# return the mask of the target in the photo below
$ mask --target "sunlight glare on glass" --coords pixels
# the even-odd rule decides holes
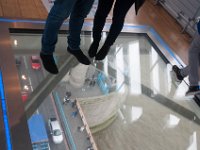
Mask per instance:
[[[29,90],[29,87],[26,85],[24,85],[24,90]]]
[[[168,128],[172,128],[176,127],[179,123],[180,122],[180,118],[179,118],[176,116],[172,114],[169,114],[166,118],[166,127]]]
[[[104,73],[107,77],[108,75],[108,58],[107,56],[104,60],[104,67],[103,65],[104,69]]]
[[[26,80],[27,79],[25,75],[23,75],[20,77],[24,80]]]
[[[182,83],[178,83],[180,84],[178,85],[174,95],[174,98],[180,100],[189,100],[189,101],[192,99],[189,99],[194,97],[192,95],[190,98],[185,96],[186,91],[188,90],[188,86],[183,82],[180,82]]]
[[[122,93],[125,91],[124,86],[120,86],[123,84],[124,80],[124,75],[121,73],[124,71],[124,67],[123,52],[123,47],[116,55],[116,61],[117,71],[116,69],[117,73],[117,86],[118,88],[121,87],[119,92]],[[120,48],[116,47],[116,51],[117,50]]]
[[[188,148],[186,149],[189,150],[198,150],[197,143],[197,135],[196,131],[192,133],[194,134],[192,135],[191,135],[189,140],[190,144]]]
[[[140,58],[139,41],[134,41],[133,43],[129,44],[128,52],[129,62],[129,72],[130,84],[131,90],[130,88],[131,94],[140,95],[141,93],[141,72],[140,67],[141,69]]]
[[[142,115],[143,113],[143,108],[141,107],[132,106],[131,111],[131,122],[137,121]]]
[[[171,74],[170,74],[172,69],[172,65],[169,63],[168,63],[166,68],[167,74],[167,84],[166,85],[168,90],[167,94],[170,93],[172,85],[171,86],[172,83]]]
[[[102,35],[103,39],[106,39],[106,32],[103,32]]]
[[[17,46],[18,44],[17,40],[15,38],[14,42],[14,46]]]
[[[151,47],[151,79],[152,79],[151,81],[152,85],[152,89],[155,95],[156,94],[160,91],[160,89],[159,82],[160,84],[159,78],[159,74],[158,59],[158,55],[156,51],[155,51],[153,47]]]

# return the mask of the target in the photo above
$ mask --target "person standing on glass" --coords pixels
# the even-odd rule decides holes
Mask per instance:
[[[97,10],[95,14],[93,30],[93,41],[89,49],[88,53],[91,58],[95,57],[96,60],[103,60],[106,56],[108,53],[110,48],[114,43],[120,33],[122,29],[124,24],[124,20],[128,11],[133,4],[135,3],[135,11],[137,15],[138,11],[145,1],[146,0],[99,0]],[[114,7],[113,13],[112,22],[108,35],[104,44],[101,48],[97,54],[97,52],[101,38],[101,34],[104,27],[106,21],[106,17],[107,17],[111,9],[114,2],[115,2]]]
[[[79,46],[80,46],[80,35],[84,20],[86,18],[92,7],[94,0],[56,0],[48,15],[45,26],[42,38],[42,46],[40,54],[41,59],[44,67],[49,73],[56,74],[59,72],[54,59],[53,54],[55,50],[55,46],[57,42],[58,34],[58,32],[65,19],[67,19],[70,15],[69,24],[68,49],[67,47],[68,52],[75,56],[78,61],[83,64],[88,65],[90,64],[90,60],[84,55]]]
[[[186,96],[189,95],[194,95],[198,93],[200,93],[199,80],[199,75],[200,57],[200,17],[198,17],[197,20],[197,31],[194,36],[191,45],[190,43],[189,52],[189,65],[185,67],[180,69],[179,67],[175,65],[172,67],[172,71],[174,72],[176,76],[175,76],[177,81],[181,82],[186,76],[189,76],[189,87],[187,93],[186,91]]]

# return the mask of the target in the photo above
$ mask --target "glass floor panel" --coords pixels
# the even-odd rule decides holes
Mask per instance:
[[[82,150],[92,146],[92,142],[88,140],[89,134],[86,130],[80,132],[80,128],[85,124],[82,120],[80,115],[75,115],[78,107],[74,107],[74,100],[76,99],[80,105],[96,144],[99,150],[195,150],[199,149],[200,139],[198,138],[200,131],[199,108],[191,98],[184,96],[188,87],[185,81],[181,83],[175,82],[174,75],[171,71],[172,66],[155,45],[146,34],[140,34],[122,33],[111,48],[107,57],[101,62],[94,62],[88,67],[80,64],[73,68],[57,83],[53,90],[36,111],[35,114],[42,114],[47,132],[49,145],[52,150],[61,150],[71,148]],[[16,34],[12,33],[11,38],[16,60],[16,65],[18,69],[22,92],[22,98],[25,103],[29,100],[29,96],[49,74],[44,70],[38,55],[41,46],[40,44],[41,34]],[[56,144],[52,137],[48,122],[50,117],[55,117],[61,123],[64,139],[60,144]],[[66,52],[67,44],[66,39],[66,35],[60,34],[56,48],[55,59],[58,62]],[[81,48],[86,55],[92,39],[89,31],[81,34]],[[63,104],[64,98],[68,94],[70,100]],[[107,35],[103,32],[103,37],[100,48]]]

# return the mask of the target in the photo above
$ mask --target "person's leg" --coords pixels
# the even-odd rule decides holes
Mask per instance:
[[[95,56],[97,52],[98,46],[99,48],[99,43],[101,39],[101,34],[105,24],[106,20],[107,17],[111,9],[114,2],[114,0],[99,0],[98,2],[98,6],[95,14],[93,28],[93,41],[89,49],[88,53],[91,58]]]
[[[46,21],[45,27],[42,38],[42,46],[40,55],[44,68],[49,72],[53,74],[57,74],[58,72],[58,70],[55,62],[53,57],[53,53],[55,50],[55,45],[57,42],[57,37],[58,31],[60,28],[63,22],[69,15],[76,1],[77,0],[56,0],[53,7],[51,9]]]
[[[188,91],[187,91],[186,95],[195,92],[199,91],[199,83],[198,85],[199,79],[199,72],[198,74],[199,64],[200,48],[200,36],[199,34],[195,34],[194,38],[190,46],[189,51],[189,67],[190,65],[189,70],[189,82],[190,86]]]
[[[103,60],[106,56],[110,48],[110,46],[112,46],[115,41],[120,33],[122,29],[124,24],[124,20],[128,11],[132,5],[133,5],[135,1],[133,0],[116,0],[114,8],[113,16],[112,20],[112,24],[109,33],[103,46],[97,54],[96,56],[96,60]]]
[[[48,15],[45,26],[42,38],[42,53],[49,54],[53,54],[53,53],[55,50],[55,45],[57,42],[57,35],[60,28],[64,20],[69,17],[69,16],[71,12],[73,7],[77,0],[56,0],[53,6]]]
[[[194,37],[194,38],[189,49],[189,67],[190,65],[189,74],[189,81],[191,86],[195,86],[198,85],[199,79],[198,70],[199,66],[199,62],[200,46],[200,35],[198,34],[197,33]]]
[[[70,17],[69,26],[68,46],[68,51],[76,57],[80,63],[82,63],[86,65],[89,65],[90,63],[89,59],[86,57],[80,49],[80,35],[81,31],[84,21],[85,17],[86,18],[92,7],[94,0],[78,0],[74,6],[73,10]]]

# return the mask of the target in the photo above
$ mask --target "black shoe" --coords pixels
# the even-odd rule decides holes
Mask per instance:
[[[172,69],[176,75],[177,80],[179,80],[180,82],[185,78],[181,75],[180,71],[182,69],[179,69],[175,64],[172,68]]]
[[[40,53],[40,57],[42,61],[44,67],[49,73],[54,74],[58,74],[58,72],[59,72],[54,59],[53,54],[46,54]]]
[[[103,60],[107,55],[109,51],[110,47],[111,46],[107,46],[103,45],[103,46],[96,55],[95,58],[95,60]]]
[[[77,60],[81,63],[85,65],[90,65],[91,63],[89,59],[85,56],[81,50],[82,49],[76,50],[72,50],[72,49],[68,47],[67,49],[69,53],[70,53],[75,56]]]
[[[94,41],[91,45],[88,51],[88,54],[90,58],[91,58],[95,57],[99,46],[99,40],[98,42]]]
[[[200,89],[199,86],[189,86],[189,88],[185,95],[187,96],[192,95],[196,95],[194,94],[200,93]]]

